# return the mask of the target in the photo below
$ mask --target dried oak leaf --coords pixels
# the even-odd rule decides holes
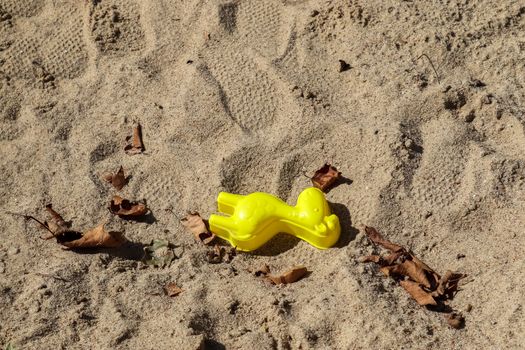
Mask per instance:
[[[182,225],[188,229],[198,240],[206,245],[210,243],[214,240],[216,236],[210,232],[205,222],[197,211],[189,214],[181,220]]]
[[[92,248],[96,247],[115,248],[120,246],[127,242],[127,241],[122,232],[109,232],[104,229],[105,221],[96,227],[80,235],[80,237],[76,238],[72,231],[57,236],[57,241],[64,246],[64,249],[79,248]]]
[[[465,318],[460,314],[454,312],[452,313],[447,315],[446,318],[447,322],[452,328],[459,329],[463,328],[465,324]]]
[[[150,245],[144,247],[144,255],[143,260],[145,264],[163,268],[170,265],[172,261],[176,258],[171,245],[167,240],[153,240]]]
[[[324,192],[327,190],[340,178],[341,174],[337,169],[328,163],[326,163],[323,167],[316,171],[311,179],[312,183],[315,187],[320,189]]]
[[[466,275],[457,273],[447,270],[443,277],[439,279],[437,288],[434,292],[434,296],[438,296],[439,297],[443,296],[448,299],[452,299],[454,295],[458,288],[459,281],[467,276]]]
[[[115,188],[118,190],[120,190],[126,185],[127,181],[127,179],[125,175],[123,167],[121,166],[117,172],[117,173],[113,174],[109,173],[108,174],[104,174],[102,177],[105,181],[109,183]]]
[[[179,287],[173,282],[170,282],[164,286],[164,290],[167,296],[172,297],[179,295],[183,290]]]
[[[306,267],[302,266],[298,266],[294,267],[290,270],[282,274],[277,276],[271,275],[267,275],[266,278],[270,280],[273,284],[287,284],[295,282],[299,280],[304,277],[307,273],[308,271]]]
[[[413,261],[411,260],[406,260],[399,264],[382,268],[381,271],[387,270],[389,272],[384,274],[388,276],[393,273],[398,275],[405,276],[429,289],[435,284],[435,282],[431,283],[424,270]]]
[[[362,262],[373,262],[379,265],[382,272],[387,276],[391,276],[396,277],[402,287],[421,305],[435,305],[447,299],[452,299],[458,287],[459,281],[466,276],[448,271],[442,277],[426,264],[404,248],[387,240],[376,230],[371,227],[365,227],[365,231],[368,238],[374,243],[392,252],[391,254],[384,258],[376,255],[366,256],[362,258]]]
[[[148,212],[147,206],[143,203],[128,200],[121,197],[115,195],[112,199],[108,208],[112,214],[124,217],[141,216]]]
[[[126,140],[127,144],[124,148],[125,152],[128,154],[133,155],[142,153],[145,149],[142,140],[142,134],[141,127],[140,123],[137,123],[133,129],[133,135],[131,136],[126,137]]]

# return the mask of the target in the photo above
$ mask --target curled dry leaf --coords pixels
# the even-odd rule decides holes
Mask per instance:
[[[324,192],[330,188],[341,176],[341,172],[340,172],[334,167],[327,162],[323,167],[316,171],[311,179],[312,183],[315,187],[320,189]]]
[[[413,261],[411,260],[406,260],[399,264],[393,266],[389,266],[390,270],[390,273],[392,273],[408,277],[414,281],[422,285],[427,288],[431,288],[435,282],[431,283],[424,270]]]
[[[273,275],[269,275],[268,273],[267,278],[274,284],[287,284],[295,282],[299,280],[304,277],[307,273],[308,272],[306,267],[302,266],[298,266],[294,267],[290,270],[280,275],[275,276]]]
[[[70,229],[68,223],[53,209],[51,204],[46,205],[46,209],[52,217],[51,221],[49,223],[46,221],[42,222],[32,216],[13,213],[13,214],[22,216],[26,219],[31,219],[36,221],[44,228],[49,231],[49,234],[40,238],[47,240],[56,237],[57,243],[62,244],[64,249],[74,249],[100,247],[113,248],[118,247],[127,242],[127,240],[121,232],[109,232],[104,229],[105,221],[96,227],[84,233]]]
[[[133,129],[133,135],[126,138],[127,143],[124,149],[127,154],[133,155],[142,153],[145,149],[142,140],[142,132],[140,123],[137,123]]]
[[[421,287],[419,283],[408,280],[403,280],[399,282],[402,287],[407,291],[418,304],[422,306],[431,305],[437,305],[437,303],[433,297]]]
[[[111,184],[115,189],[120,190],[126,185],[127,181],[127,179],[125,175],[123,167],[121,166],[117,172],[117,173],[113,174],[109,173],[102,176],[103,179],[107,182]]]
[[[365,227],[366,236],[374,243],[390,251],[390,255],[383,257],[376,255],[366,256],[361,259],[362,262],[372,262],[378,264],[382,272],[387,276],[391,276],[398,280],[400,284],[416,301],[420,305],[437,305],[448,299],[452,299],[458,287],[459,281],[466,276],[448,271],[442,277],[426,264],[403,247],[387,240],[376,230],[371,227]]]
[[[73,232],[69,232],[56,236],[58,242],[64,246],[64,249],[77,248],[92,248],[96,247],[115,248],[120,246],[127,242],[127,241],[122,232],[107,232],[104,227],[105,223],[101,223],[101,224],[78,237]]]
[[[205,221],[202,218],[198,212],[194,212],[188,214],[185,218],[181,219],[181,224],[185,227],[201,242],[205,244],[209,244],[215,239],[215,235],[209,231]]]
[[[170,265],[175,258],[175,254],[170,243],[166,240],[153,240],[150,245],[144,247],[144,253],[143,261],[145,264],[163,268]]]
[[[164,286],[164,290],[169,297],[173,297],[179,295],[183,290],[179,287],[173,282],[170,282]]]
[[[114,196],[112,199],[108,208],[112,214],[124,217],[141,216],[147,213],[148,210],[145,204],[140,202],[132,201],[125,199],[119,196]]]

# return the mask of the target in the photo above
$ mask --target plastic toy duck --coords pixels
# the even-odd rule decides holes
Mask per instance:
[[[302,191],[297,200],[296,206],[290,206],[280,199],[270,194],[257,192],[245,196],[223,192],[218,195],[218,211],[231,216],[211,215],[209,219],[210,230],[218,236],[228,241],[239,250],[248,251],[257,249],[277,234],[281,232],[286,232],[306,241],[318,248],[325,249],[330,247],[337,242],[340,234],[340,224],[337,216],[332,214],[322,191],[312,187]]]

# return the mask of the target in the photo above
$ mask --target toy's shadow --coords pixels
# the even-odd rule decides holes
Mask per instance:
[[[297,245],[301,240],[293,235],[285,233],[279,233],[259,248],[250,253],[254,255],[267,256],[275,256],[287,251],[291,249]]]
[[[339,203],[335,203],[329,202],[330,206],[332,210],[332,213],[337,215],[339,219],[341,228],[341,232],[338,242],[333,246],[340,248],[348,245],[351,241],[355,239],[359,231],[359,230],[352,226],[352,223],[350,213],[348,209],[345,205]]]

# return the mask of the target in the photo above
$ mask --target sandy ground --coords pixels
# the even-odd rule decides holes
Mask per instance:
[[[18,349],[436,349],[516,349],[525,347],[525,152],[525,4],[519,0],[385,1],[202,0],[152,1],[98,0],[0,0],[0,347],[10,343]],[[209,264],[206,259],[207,247],[197,243],[178,221],[189,210],[197,210],[206,217],[216,211],[216,195],[223,190],[241,194],[266,190],[293,204],[301,190],[311,185],[307,176],[327,161],[337,166],[351,182],[336,187],[326,195],[342,222],[343,234],[336,247],[322,251],[288,235],[279,235],[258,252],[240,254],[229,264]],[[373,225],[393,241],[407,246],[439,272],[451,269],[469,274],[451,305],[466,316],[465,329],[450,329],[441,314],[421,308],[394,282],[383,277],[375,266],[358,263],[358,257],[375,251],[361,232],[363,225]],[[115,191],[99,178],[100,174],[122,166],[133,176],[121,194],[132,199],[145,199],[153,213],[148,222],[113,220],[137,246],[116,251],[105,251],[82,254],[62,250],[55,242],[40,240],[41,228],[7,211],[46,217],[42,206],[49,203],[77,228],[88,229],[109,217],[105,206]],[[155,238],[167,239],[176,246],[177,259],[166,269],[147,267],[139,261],[140,247]],[[271,286],[245,270],[267,263],[277,272],[301,263],[312,272],[296,284]],[[146,154],[131,156],[124,153],[123,142],[136,120],[142,123]],[[174,281],[185,291],[171,299],[162,293],[163,284]],[[340,73],[340,59],[350,66]]]

